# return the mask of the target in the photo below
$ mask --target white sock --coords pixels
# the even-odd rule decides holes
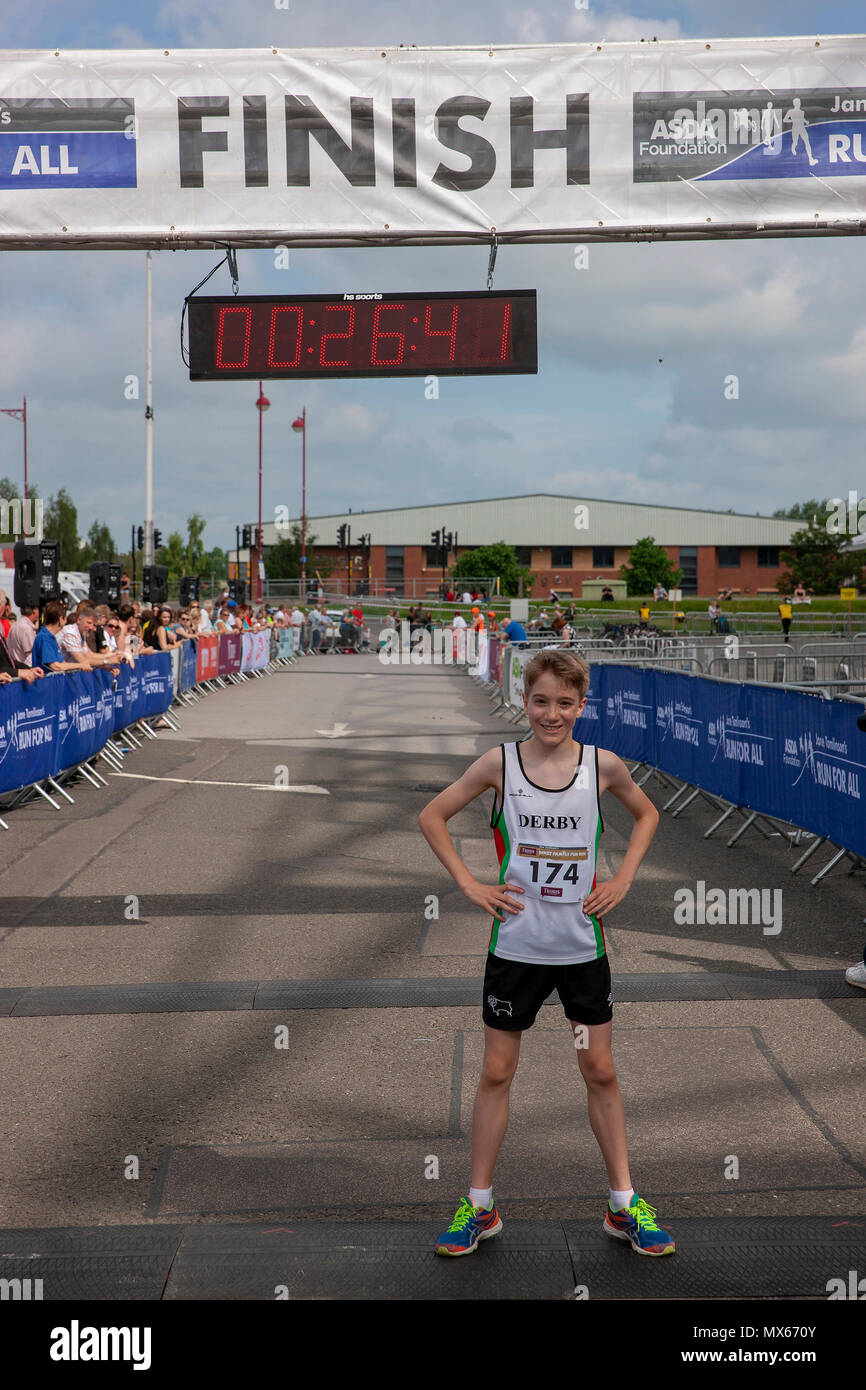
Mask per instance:
[[[613,1210],[618,1210],[624,1207],[629,1207],[634,1194],[634,1189],[622,1190],[618,1190],[610,1189],[610,1205]]]
[[[492,1206],[493,1192],[492,1186],[486,1189],[478,1189],[470,1187],[468,1195],[470,1201],[474,1207],[479,1208],[488,1209]]]

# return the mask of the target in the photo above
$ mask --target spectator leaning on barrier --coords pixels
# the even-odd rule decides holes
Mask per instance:
[[[510,642],[514,645],[524,647],[527,645],[527,635],[523,625],[518,622],[514,619],[508,618],[502,624],[502,631]]]
[[[50,601],[44,607],[42,625],[36,634],[31,654],[32,663],[45,671],[56,672],[72,671],[80,669],[79,662],[65,660],[57,639],[63,625],[64,608],[58,601]]]
[[[0,633],[4,638],[8,637],[13,621],[12,609],[5,591],[0,590]]]
[[[29,667],[25,666],[19,667],[9,654],[5,638],[0,631],[0,683],[9,683],[19,678],[28,683],[43,677],[44,673],[43,669],[38,666]]]
[[[67,657],[86,669],[96,669],[103,666],[118,666],[122,659],[118,653],[108,650],[107,646],[100,650],[96,650],[96,636],[97,624],[95,610],[91,605],[79,605],[76,621],[62,628],[60,636],[60,644]]]
[[[39,619],[39,605],[22,606],[20,617],[12,625],[6,638],[9,653],[17,664],[29,666],[31,650],[35,642]]]

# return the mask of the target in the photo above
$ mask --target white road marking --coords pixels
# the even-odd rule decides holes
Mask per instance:
[[[333,729],[329,730],[316,729],[315,732],[327,738],[337,738],[349,736],[352,732],[345,723],[334,723]]]
[[[162,777],[124,772],[110,772],[110,776],[123,777],[140,780],[146,780],[194,785],[207,785],[248,788],[267,791],[286,792],[294,792],[312,794],[330,794],[328,790],[316,785],[285,785],[248,783],[197,779],[184,779],[173,777]]]

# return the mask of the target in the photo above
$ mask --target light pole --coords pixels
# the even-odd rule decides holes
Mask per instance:
[[[24,483],[23,500],[26,504],[27,498],[28,467],[27,458],[27,424],[26,397],[23,397],[22,409],[15,408],[3,409],[0,412],[23,422],[24,462]]]
[[[256,553],[257,579],[256,587],[257,601],[261,604],[262,598],[261,558],[262,524],[262,414],[269,408],[270,403],[263,393],[262,380],[259,384],[259,397],[256,402],[259,423],[258,430],[258,526],[255,549]]]
[[[302,509],[301,564],[301,602],[305,601],[307,592],[306,579],[306,512],[305,499],[306,477],[306,465],[305,461],[306,445],[306,410],[304,406],[301,416],[293,420],[292,429],[302,434]]]

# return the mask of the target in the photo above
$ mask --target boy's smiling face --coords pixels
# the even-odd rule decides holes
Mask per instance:
[[[581,716],[586,703],[586,697],[581,698],[576,687],[562,681],[550,671],[543,671],[529,691],[524,693],[524,704],[533,734],[544,746],[553,747],[571,738],[574,721]]]

